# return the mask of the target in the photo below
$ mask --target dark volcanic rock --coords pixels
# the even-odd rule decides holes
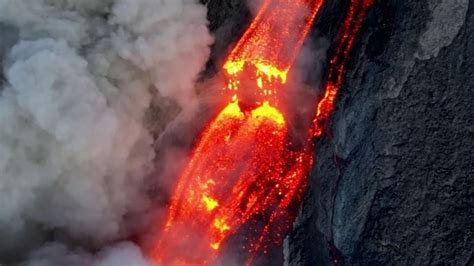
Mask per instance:
[[[364,32],[354,50],[346,74],[345,84],[336,104],[336,110],[329,129],[333,138],[322,138],[317,145],[314,170],[311,176],[311,188],[302,207],[302,213],[293,233],[287,241],[286,262],[291,265],[316,265],[331,264],[325,243],[330,240],[343,256],[344,265],[474,265],[474,240],[473,123],[474,113],[471,105],[474,100],[473,81],[474,39],[474,4],[467,1],[378,1],[369,14]],[[325,262],[315,263],[314,257],[323,257]]]
[[[212,48],[210,59],[206,68],[207,75],[215,74],[220,68],[225,56],[228,52],[232,43],[237,42],[251,19],[251,14],[244,0],[227,0],[223,1],[219,0],[218,1],[212,0],[201,0],[208,8],[208,19],[210,23],[209,27],[215,37],[215,42]]]

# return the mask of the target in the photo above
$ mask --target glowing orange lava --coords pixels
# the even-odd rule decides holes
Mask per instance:
[[[244,249],[247,253],[247,264],[251,263],[255,256],[266,249],[269,244],[280,241],[294,218],[288,211],[291,206],[299,206],[306,188],[306,177],[312,164],[313,147],[310,140],[303,147],[292,144],[287,118],[279,109],[278,91],[285,86],[288,72],[324,0],[264,0],[258,14],[232,52],[223,66],[229,80],[225,89],[231,98],[226,106],[206,127],[191,154],[191,158],[177,182],[170,203],[165,225],[152,252],[157,261],[166,265],[209,265],[219,257],[222,248],[232,235],[241,234],[246,236]],[[359,3],[368,1],[352,1],[348,18],[343,27],[346,40],[338,42],[336,59],[347,56],[365,12],[360,11]],[[314,127],[315,131],[320,129],[318,125],[329,116],[337,90],[329,89],[319,105]],[[343,64],[331,62],[332,72],[342,76]],[[355,15],[356,27],[351,23]],[[251,85],[242,85],[249,80]]]
[[[288,135],[287,124],[283,114],[266,102],[248,113],[241,112],[238,102],[234,101],[228,104],[218,116],[208,125],[193,152],[192,157],[178,183],[172,199],[163,235],[158,246],[156,256],[160,262],[172,263],[208,264],[218,255],[219,248],[229,235],[236,233],[242,226],[259,215],[267,215],[270,221],[290,219],[289,217],[280,218],[287,208],[304,190],[304,178],[311,164],[310,153],[291,150],[287,142]],[[268,226],[255,231],[255,239],[248,240],[254,244],[246,250],[256,252],[262,248],[268,233]]]
[[[324,0],[265,0],[255,18],[235,47],[224,64],[224,68],[229,78],[227,89],[233,91],[237,91],[242,79],[249,78],[256,81],[258,90],[253,91],[253,100],[262,99],[254,96],[260,96],[268,100],[276,100],[277,89],[287,82],[287,75],[303,43]]]

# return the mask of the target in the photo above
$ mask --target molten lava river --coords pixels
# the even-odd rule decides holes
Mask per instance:
[[[247,264],[252,264],[256,256],[267,251],[269,245],[281,243],[283,237],[293,221],[306,189],[308,174],[313,162],[313,138],[321,136],[333,107],[334,100],[341,85],[345,63],[367,10],[374,0],[352,0],[340,32],[329,65],[324,97],[315,106],[316,112],[312,128],[308,125],[309,133],[304,141],[295,140],[290,131],[282,90],[287,86],[287,75],[303,43],[324,0],[264,0],[257,15],[228,57],[223,67],[228,82],[223,90],[229,101],[203,131],[192,152],[191,157],[176,184],[171,198],[165,223],[151,253],[158,263],[165,265],[212,265],[222,254],[227,241],[237,235],[244,236],[242,249]]]

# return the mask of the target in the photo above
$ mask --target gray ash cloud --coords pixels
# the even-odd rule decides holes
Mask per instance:
[[[107,1],[79,0],[0,0],[0,52],[3,75],[0,92],[0,236],[0,264],[45,265],[146,265],[150,262],[135,245],[129,242],[116,243],[130,236],[130,217],[145,211],[150,205],[143,182],[154,166],[154,135],[143,121],[151,103],[160,105],[155,96],[175,102],[183,110],[188,110],[198,104],[194,85],[208,58],[213,40],[207,29],[206,7],[192,0],[111,0]]]

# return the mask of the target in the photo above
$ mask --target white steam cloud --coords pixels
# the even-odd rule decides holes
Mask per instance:
[[[126,216],[146,209],[148,202],[143,186],[144,179],[152,168],[154,155],[152,135],[143,121],[154,95],[169,98],[186,110],[196,105],[195,82],[207,59],[212,38],[208,32],[205,7],[192,0],[0,0],[0,27],[12,27],[18,31],[18,38],[1,61],[6,82],[0,89],[0,236],[0,263],[27,259],[26,265],[95,265],[99,266],[120,265],[150,265],[138,248],[130,243],[116,244],[96,254],[89,254],[48,236],[43,232],[60,232],[61,239],[72,239],[74,243],[91,243],[98,246],[128,237]],[[27,255],[29,246],[42,245],[45,240],[54,241]]]

